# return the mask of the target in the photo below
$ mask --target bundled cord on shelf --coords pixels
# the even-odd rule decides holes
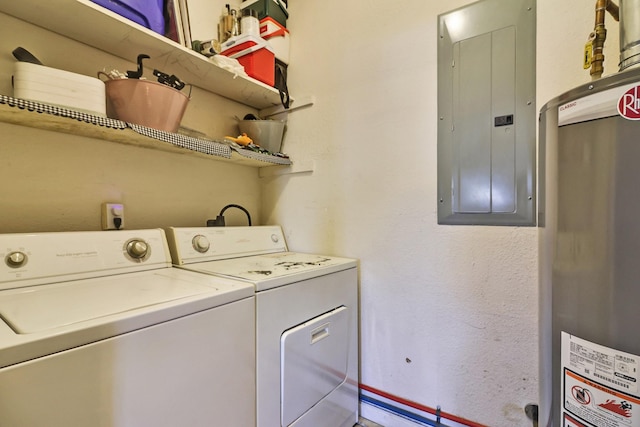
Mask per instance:
[[[236,208],[241,210],[247,215],[248,221],[248,225],[251,226],[252,224],[250,213],[249,214],[248,210],[241,206],[236,204],[229,204],[222,209],[216,219],[212,220],[207,220],[207,226],[210,227],[214,226],[219,226],[224,227],[225,225],[224,212],[229,208]]]

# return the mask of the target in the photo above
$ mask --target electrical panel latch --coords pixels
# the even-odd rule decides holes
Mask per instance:
[[[509,115],[498,116],[494,118],[494,126],[497,127],[502,126],[513,125],[513,114]]]

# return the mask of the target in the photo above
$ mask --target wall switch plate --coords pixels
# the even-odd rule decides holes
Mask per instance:
[[[124,208],[123,204],[115,203],[102,203],[102,230],[115,230],[124,228]]]

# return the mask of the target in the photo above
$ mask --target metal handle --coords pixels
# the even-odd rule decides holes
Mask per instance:
[[[330,335],[329,328],[330,323],[327,323],[315,329],[311,332],[311,343],[312,345],[323,339],[327,338]]]

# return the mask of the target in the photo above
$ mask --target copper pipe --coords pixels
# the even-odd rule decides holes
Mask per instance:
[[[619,20],[619,7],[611,1],[607,1],[606,7],[607,13],[608,11],[613,18],[617,23]]]
[[[602,75],[604,71],[603,62],[604,64],[604,57],[603,50],[606,37],[605,18],[606,12],[609,12],[617,22],[619,19],[619,7],[610,0],[597,0],[595,7],[595,21],[594,30],[591,37],[593,38],[592,45],[592,56],[590,73],[593,80],[599,79]]]

